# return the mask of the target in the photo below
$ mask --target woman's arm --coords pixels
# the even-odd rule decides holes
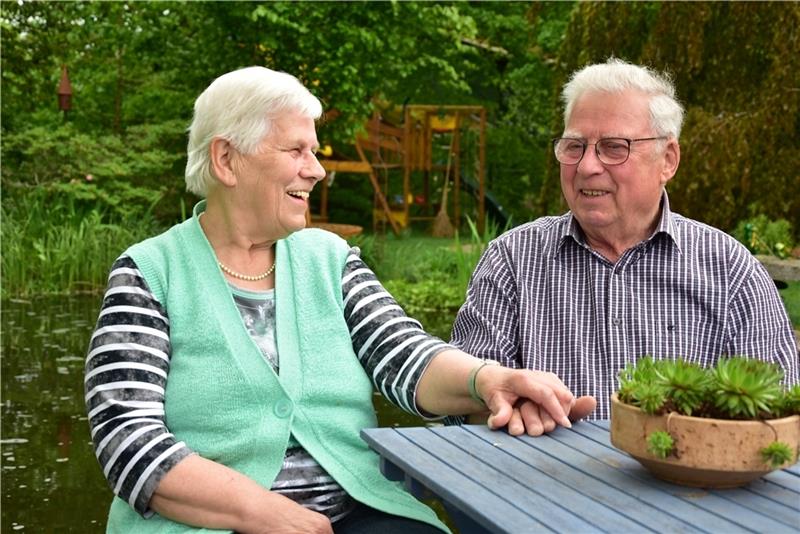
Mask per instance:
[[[146,516],[156,512],[165,517],[190,525],[250,532],[331,532],[329,518],[298,505],[289,499],[268,490],[247,477],[229,468],[196,455],[183,443],[175,439],[165,424],[164,402],[171,352],[167,311],[155,298],[131,257],[121,257],[113,266],[96,329],[92,337],[86,364],[85,384],[87,411],[96,453],[104,473],[116,495],[125,500],[139,513]]]
[[[310,510],[275,492],[270,491],[244,475],[221,464],[193,455],[180,462],[163,478],[152,498],[150,506],[161,515],[190,525],[211,528],[228,529],[243,533],[292,533],[333,534],[331,523],[326,516]]]
[[[140,514],[147,515],[150,497],[164,474],[193,452],[172,436],[165,424],[164,395],[170,362],[169,322],[166,311],[151,293],[132,259],[123,256],[113,264],[96,328],[91,339],[85,369],[85,399],[95,452],[104,474],[116,495],[127,502]]]
[[[420,415],[485,413],[488,407],[473,399],[468,390],[469,374],[483,362],[424,332],[418,322],[406,316],[392,296],[386,291],[366,264],[358,257],[357,250],[353,250],[347,260],[342,279],[345,316],[357,355],[378,390],[393,403],[410,412]],[[570,425],[566,417],[573,405],[572,394],[554,374],[529,371],[513,372],[507,368],[486,366],[477,376],[478,390],[492,413],[489,423],[494,428],[509,424],[511,433],[519,434],[526,430],[533,434],[551,430],[557,423]],[[580,401],[580,413],[589,408],[585,401]],[[532,399],[533,403],[524,403],[523,398]]]
[[[434,358],[421,378],[418,388],[417,401],[423,409],[436,413],[469,414],[488,410],[488,424],[491,429],[507,426],[511,435],[518,435],[524,432],[533,435],[551,431],[558,425],[571,427],[570,420],[578,420],[592,412],[597,404],[593,397],[574,398],[571,392],[556,375],[546,372],[510,369],[497,365],[489,365],[455,349],[442,352]],[[470,389],[470,381],[474,384],[475,393],[486,405],[476,402]],[[476,404],[482,408],[476,410]]]
[[[424,417],[431,417],[419,409],[415,399],[418,381],[427,366],[436,354],[451,347],[440,339],[425,332],[419,322],[407,316],[402,309],[376,278],[375,273],[359,258],[357,249],[351,249],[342,275],[342,287],[345,319],[350,332],[354,350],[365,371],[372,380],[376,389],[391,402],[407,412]]]

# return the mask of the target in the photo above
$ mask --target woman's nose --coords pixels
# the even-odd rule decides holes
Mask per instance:
[[[320,163],[316,155],[310,152],[306,158],[300,175],[305,178],[313,178],[316,182],[321,180],[326,176],[326,171]]]

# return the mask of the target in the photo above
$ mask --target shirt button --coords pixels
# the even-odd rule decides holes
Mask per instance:
[[[279,399],[275,404],[273,410],[275,415],[280,418],[286,418],[290,416],[292,412],[293,407],[291,401],[284,399]]]
[[[622,319],[620,318],[615,318],[611,321],[614,326],[618,326],[622,323]]]

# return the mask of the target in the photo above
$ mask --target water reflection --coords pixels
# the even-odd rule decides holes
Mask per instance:
[[[2,307],[2,481],[2,532],[102,532],[111,496],[92,452],[83,402],[83,367],[84,355],[99,306],[99,296],[4,301]]]
[[[83,399],[83,365],[85,353],[100,305],[100,296],[72,296],[55,298],[3,301],[2,307],[2,435],[0,439],[2,478],[2,532],[71,532],[88,533],[103,532],[108,509],[112,496],[92,451]],[[380,425],[404,426],[423,424],[420,420],[396,409],[381,400],[376,401]],[[452,316],[432,313],[430,317],[417,317],[430,332],[448,338]]]

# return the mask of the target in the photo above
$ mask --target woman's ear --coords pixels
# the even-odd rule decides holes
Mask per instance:
[[[680,160],[680,146],[677,140],[672,138],[667,141],[667,145],[663,157],[663,167],[661,180],[663,185],[673,178],[677,171]]]
[[[235,150],[229,141],[223,138],[216,137],[212,139],[209,147],[212,171],[221,184],[228,187],[234,187],[237,183],[237,178],[233,168],[233,161]]]

